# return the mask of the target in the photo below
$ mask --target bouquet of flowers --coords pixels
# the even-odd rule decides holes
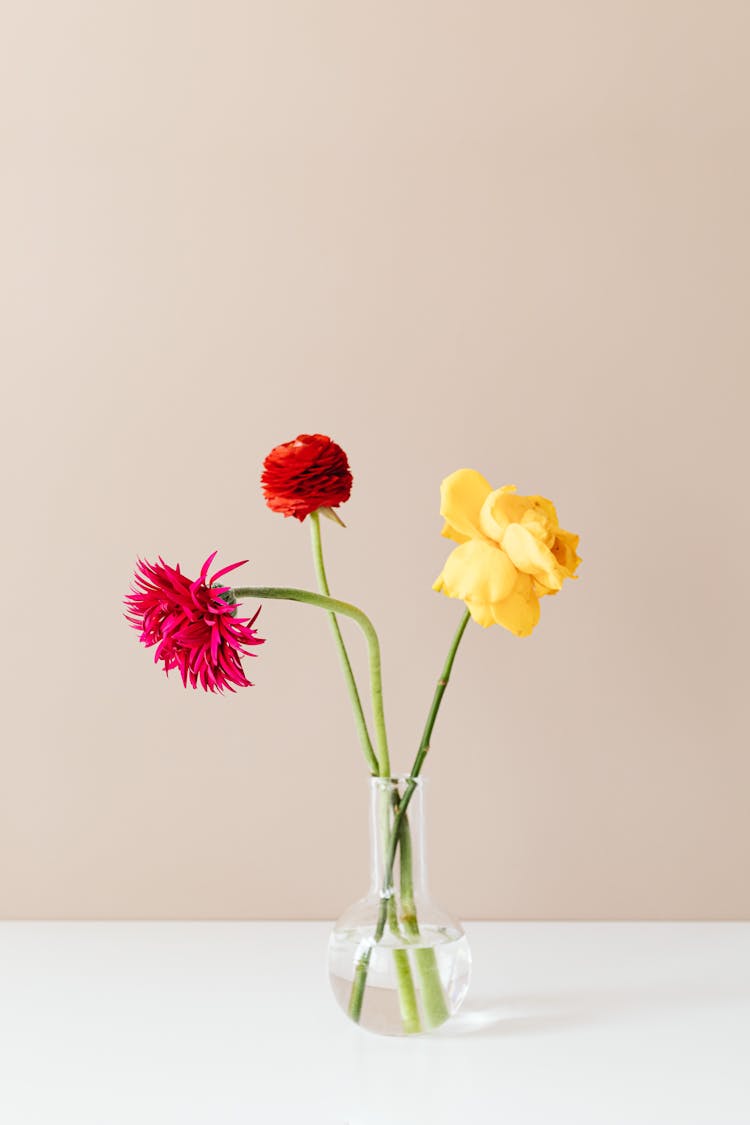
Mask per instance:
[[[309,524],[317,590],[267,586],[231,586],[226,577],[245,562],[213,569],[217,551],[208,556],[194,580],[164,561],[138,561],[131,590],[125,599],[126,617],[167,674],[176,668],[184,685],[216,693],[252,686],[242,664],[263,641],[256,629],[259,607],[249,617],[240,615],[241,602],[279,599],[312,605],[327,612],[350,698],[358,736],[371,775],[373,864],[370,894],[348,909],[334,926],[329,945],[329,970],[334,993],[351,1019],[365,1027],[392,1034],[414,1034],[439,1026],[460,1007],[468,985],[471,958],[461,926],[432,903],[427,891],[421,849],[421,772],[430,747],[433,730],[461,641],[470,620],[485,628],[496,624],[518,637],[529,637],[540,619],[540,599],[557,594],[579,565],[578,536],[561,528],[554,505],[541,495],[519,495],[513,485],[494,488],[479,472],[461,468],[444,479],[441,486],[442,535],[455,544],[432,588],[465,606],[449,647],[410,772],[406,777],[392,777],[383,701],[380,644],[373,623],[359,607],[331,596],[324,563],[321,516],[343,525],[337,510],[351,495],[352,477],[346,452],[326,435],[302,435],[273,449],[264,460],[261,485],[269,509]],[[370,715],[368,719],[340,626],[340,618],[350,618],[363,632],[369,656]]]

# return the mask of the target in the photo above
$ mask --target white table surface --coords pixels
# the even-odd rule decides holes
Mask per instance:
[[[462,1014],[435,1035],[406,1040],[375,1037],[349,1023],[332,1000],[325,971],[326,923],[10,923],[0,925],[0,1120],[3,1125],[242,1125],[283,1122],[298,1125],[423,1125],[445,1122],[574,1125],[747,1125],[750,1120],[750,923],[473,923],[466,926],[474,957],[474,977]]]

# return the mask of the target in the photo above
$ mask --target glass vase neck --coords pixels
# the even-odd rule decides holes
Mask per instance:
[[[427,876],[424,846],[424,779],[400,776],[384,778],[373,776],[370,780],[371,892],[376,895],[391,894],[401,898],[404,894],[416,898],[427,894]],[[400,820],[398,847],[394,848],[393,834],[395,822],[405,798],[407,802],[406,809]]]

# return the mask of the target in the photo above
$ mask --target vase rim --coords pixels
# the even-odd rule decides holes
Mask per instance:
[[[401,774],[389,776],[380,776],[370,775],[369,782],[377,787],[399,785],[407,784],[408,782],[413,781],[416,787],[423,786],[426,779],[421,775],[413,778],[408,774]]]

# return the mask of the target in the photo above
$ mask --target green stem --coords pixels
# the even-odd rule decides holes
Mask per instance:
[[[336,615],[330,612],[329,618],[353,709],[359,737],[372,774],[377,775],[379,771],[379,764],[373,748],[360,696],[346,647]],[[313,511],[310,516],[311,537],[314,562],[319,590],[324,595],[329,596],[330,592],[324,564],[319,511]]]
[[[438,681],[419,747],[392,828],[393,838],[398,835],[410,801],[416,786],[416,782],[430,747],[430,741],[435,723],[450,677],[456,654],[470,617],[470,612],[466,610],[452,641],[441,675]],[[395,855],[395,841],[394,848],[389,847],[388,856]]]
[[[422,1031],[416,991],[407,950],[397,947],[392,950],[402,1023],[405,1033],[412,1034]],[[381,835],[384,840],[388,837],[390,822],[391,807],[397,807],[398,796],[396,792],[389,792],[383,787],[379,793],[380,801]],[[396,897],[391,893],[388,899],[387,908],[388,925],[400,947],[403,940],[396,905]]]
[[[393,954],[402,1023],[404,1030],[407,1034],[416,1034],[422,1030],[417,996],[407,949],[393,949]]]
[[[420,744],[404,793],[392,823],[391,832],[386,850],[383,890],[373,940],[374,945],[381,940],[385,926],[388,902],[388,890],[392,883],[395,855],[408,805],[416,787],[416,781],[430,747],[430,741],[435,723],[450,677],[458,648],[470,618],[468,609],[464,614],[453,639],[437,685]],[[349,1014],[355,1020],[359,1020],[366,983],[371,951],[370,945],[357,964],[350,997]]]
[[[401,824],[399,845],[400,865],[401,920],[408,938],[416,944],[413,953],[416,971],[419,979],[426,1027],[438,1027],[447,1020],[450,1014],[446,1002],[434,948],[419,944],[421,939],[413,881],[412,847],[408,816],[404,814]]]
[[[419,774],[430,747],[430,741],[435,723],[451,674],[457,651],[471,616],[469,610],[466,610],[452,641],[441,675],[438,681],[430,710],[426,722],[419,748],[412,767],[410,778],[416,778]]]
[[[371,622],[364,612],[352,604],[306,590],[286,587],[241,587],[233,589],[233,595],[239,600],[254,598],[262,600],[286,600],[314,606],[334,614],[351,618],[360,626],[367,640],[370,666],[370,678],[376,736],[378,775],[385,777],[390,776],[390,765],[384,717],[380,647],[377,634]]]

